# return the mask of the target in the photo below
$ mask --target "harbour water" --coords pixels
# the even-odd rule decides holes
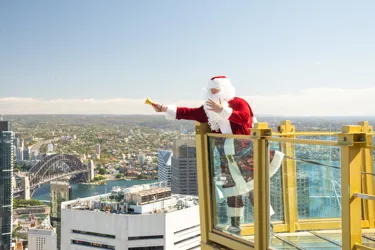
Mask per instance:
[[[72,184],[72,199],[78,198],[82,198],[105,193],[111,192],[112,187],[116,186],[123,187],[130,187],[134,185],[143,184],[154,182],[158,181],[156,180],[109,180],[105,184],[99,185],[77,184]],[[50,200],[50,184],[45,184],[36,190],[32,198],[39,200]]]

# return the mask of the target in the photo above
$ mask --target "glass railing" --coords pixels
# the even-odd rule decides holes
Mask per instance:
[[[273,249],[284,249],[284,245],[279,241],[289,244],[290,249],[309,249],[313,247],[319,248],[340,249],[341,243],[341,194],[340,149],[338,146],[324,145],[319,145],[319,139],[311,140],[299,140],[298,143],[285,141],[281,138],[274,141],[270,138],[270,149],[281,150],[284,154],[284,160],[282,166],[271,179],[270,186],[270,197],[271,205],[274,209],[275,213],[270,219],[275,228],[270,245]],[[338,230],[333,234],[323,236],[324,232],[316,229],[333,229]],[[284,229],[290,228],[293,224],[297,233],[291,233]],[[325,226],[319,225],[325,219]],[[287,221],[283,218],[289,218]]]
[[[280,166],[271,177],[270,180],[270,202],[272,209],[273,213],[269,214],[271,215],[271,221],[273,224],[276,223],[284,223],[284,211],[285,213],[284,205],[284,201],[283,178],[282,169]],[[281,143],[275,142],[270,142],[269,146],[271,151],[281,151],[280,144]]]
[[[369,229],[362,230],[362,244],[367,247],[375,248],[375,231],[370,229],[375,223],[375,200],[371,199],[371,197],[362,200],[364,211],[364,218],[369,221]],[[362,172],[362,177],[364,181],[365,185],[363,185],[361,193],[369,195],[375,196],[375,174],[374,176],[375,170],[375,146],[370,146],[364,150],[368,150],[367,154],[364,158],[369,157],[369,161],[374,165],[369,164],[368,166],[364,165]],[[374,142],[374,135],[373,137],[373,144]],[[371,226],[371,219],[373,223]]]
[[[282,177],[295,178],[295,191],[291,190],[297,195],[298,213],[298,219],[305,219],[330,218],[341,218],[341,194],[340,149],[339,147],[319,145],[297,144],[285,142],[270,142],[271,149],[280,149],[289,147],[294,149],[294,155],[289,155],[285,154],[285,159],[284,164],[288,164],[290,168],[296,168],[290,176],[284,176],[291,173],[282,173],[281,169],[271,178],[270,191],[271,205],[276,208],[275,213],[272,217],[272,221],[284,221],[284,210]]]
[[[252,139],[248,137],[225,138],[221,135],[208,136],[210,178],[212,181],[212,193],[211,193],[213,208],[213,228],[222,233],[236,237],[240,237],[243,240],[254,242],[254,166],[254,145]],[[282,221],[284,216],[283,208],[283,197],[281,179],[281,174],[282,154],[279,148],[275,148],[271,147],[268,158],[270,162],[269,174],[272,180],[270,186],[271,194],[270,212],[271,220]],[[272,230],[272,225],[270,224],[270,230]],[[265,192],[261,193],[266,196]]]
[[[361,245],[373,247],[375,230],[375,201],[365,201],[361,198],[356,198],[356,205],[360,199],[360,206],[350,204],[355,197],[348,198],[348,194],[343,201],[341,192],[344,179],[347,186],[352,182],[350,169],[362,169],[361,178],[354,177],[362,187],[361,192],[369,191],[374,192],[375,186],[369,189],[369,184],[374,185],[374,168],[371,164],[371,177],[364,180],[366,175],[364,164],[373,163],[375,159],[374,146],[368,146],[372,151],[366,156],[362,151],[365,147],[363,133],[358,126],[340,133],[327,132],[321,135],[315,132],[295,132],[290,124],[284,123],[285,132],[265,133],[258,136],[254,133],[250,136],[238,136],[214,134],[201,132],[202,137],[198,143],[206,148],[202,155],[207,158],[201,162],[202,166],[209,165],[202,170],[200,183],[204,185],[200,192],[206,194],[209,210],[204,211],[202,223],[207,223],[202,232],[202,242],[213,242],[219,246],[229,246],[233,249],[245,249],[259,247],[261,234],[265,233],[264,228],[267,228],[268,245],[273,249],[344,249],[348,244],[352,246],[354,237],[344,231],[344,221],[354,209],[359,217],[352,219],[360,228],[371,230],[363,232]],[[263,219],[267,212],[258,210],[261,206],[254,204],[254,195],[259,200],[260,195],[269,198],[269,213],[269,221]],[[265,190],[256,190],[265,182],[260,180],[259,176],[269,174],[269,193]],[[259,149],[260,145],[265,145],[261,154],[255,148]],[[269,171],[257,170],[256,165],[263,169],[267,166]],[[344,234],[353,241],[343,241]],[[254,185],[255,179],[258,179],[258,185]],[[266,224],[259,225],[259,220]],[[254,161],[255,155],[259,161]],[[255,171],[260,175],[255,177]],[[361,148],[360,152],[355,150]]]
[[[253,147],[253,141],[249,138],[230,138],[216,137],[208,136],[210,177],[212,181],[212,187],[213,221],[213,228],[221,232],[235,236],[247,235],[246,236],[251,236],[254,234],[253,225],[254,221],[253,200],[254,176]],[[251,237],[246,238],[252,241]]]
[[[298,219],[305,219],[330,218],[341,218],[341,174],[340,169],[341,165],[340,160],[340,147],[319,145],[295,144],[295,159],[292,160],[296,166],[296,171],[298,210]]]

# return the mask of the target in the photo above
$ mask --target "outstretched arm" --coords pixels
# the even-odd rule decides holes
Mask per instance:
[[[172,120],[176,119],[181,120],[181,119],[188,120],[192,120],[204,123],[208,122],[207,117],[203,108],[203,106],[196,108],[178,107],[173,105],[163,106],[156,104],[155,103],[154,109],[158,112],[166,112],[167,118],[167,119]]]

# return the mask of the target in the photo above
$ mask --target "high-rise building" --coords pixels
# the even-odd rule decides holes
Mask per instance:
[[[24,148],[23,154],[23,158],[25,161],[30,160],[31,151],[30,148],[26,147],[28,148]]]
[[[196,159],[196,145],[194,139],[175,139],[173,145],[173,155],[171,161],[171,181],[172,193],[180,194],[193,195],[198,195],[197,186],[197,182]]]
[[[0,249],[8,250],[11,246],[12,227],[13,215],[12,217],[13,195],[12,181],[13,171],[13,150],[14,134],[11,129],[11,125],[10,122],[4,121],[0,121],[0,238]]]
[[[47,145],[47,152],[53,152],[54,148],[53,143],[52,145],[51,143]]]
[[[69,183],[64,182],[60,181],[53,181],[50,185],[51,195],[50,193],[51,201],[51,213],[50,215],[52,226],[56,228],[57,236],[57,248],[60,249],[61,233],[61,203],[65,201],[69,201],[71,199],[72,195],[72,189]]]
[[[298,213],[299,217],[304,218],[310,218],[310,191],[309,176],[301,174],[297,174],[296,181],[297,179],[297,191]],[[284,220],[284,206],[283,199],[282,180],[280,175],[276,175],[271,178],[270,198],[270,202],[275,213],[272,217],[272,220],[279,221]]]
[[[137,154],[139,155],[137,156],[139,165],[141,168],[145,163],[145,156],[142,152],[141,154]]]
[[[200,249],[200,226],[198,198],[193,196],[171,195],[170,187],[166,186],[166,182],[160,183],[139,185],[128,188],[114,188],[111,193],[62,203],[62,234],[61,249],[118,249],[131,250],[150,249],[157,250],[170,249],[177,250]]]
[[[158,153],[158,180],[161,181],[166,181],[170,187],[171,184],[171,158],[173,153],[171,151],[163,150],[159,150]]]
[[[55,231],[51,228],[45,229],[41,228],[43,229],[29,229],[28,234],[28,250],[56,250],[56,239],[56,235]]]
[[[17,149],[18,148],[21,146],[21,141],[19,137],[16,137],[14,140],[14,145]]]
[[[16,160],[19,161],[23,161],[24,157],[23,159],[24,154],[23,153],[23,148],[19,148],[21,147],[17,148],[16,153]]]
[[[100,155],[101,151],[101,147],[100,144],[96,144],[95,147],[95,153],[98,155]]]
[[[28,234],[28,250],[56,250],[57,248],[57,236],[55,231],[51,225],[50,226],[50,221],[47,216],[47,218],[36,228],[29,229]]]

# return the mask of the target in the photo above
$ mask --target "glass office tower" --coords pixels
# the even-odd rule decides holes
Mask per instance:
[[[0,121],[0,237],[0,250],[6,250],[10,249],[11,244],[12,224],[12,207],[13,191],[12,186],[13,164],[13,149],[14,135],[11,129],[10,122],[4,121]]]

